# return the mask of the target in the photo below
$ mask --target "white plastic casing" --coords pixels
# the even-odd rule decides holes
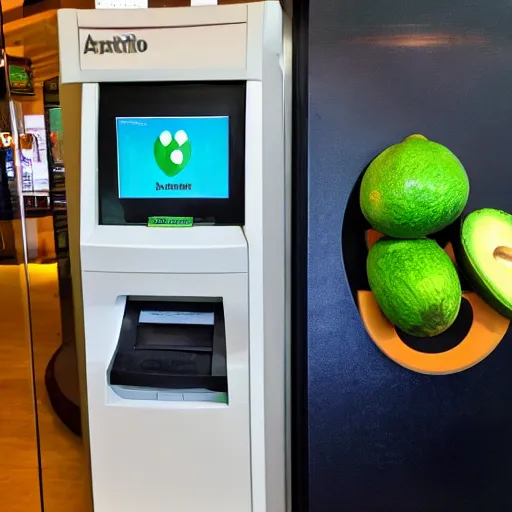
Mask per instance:
[[[85,331],[87,392],[94,506],[96,512],[282,512],[287,510],[287,401],[288,301],[290,142],[289,50],[291,39],[290,26],[277,1],[241,5],[141,10],[62,10],[58,11],[61,83],[82,83],[81,134],[66,133],[66,137],[81,137],[81,200],[80,243]],[[99,82],[243,80],[247,82],[245,227],[195,227],[188,229],[151,229],[139,226],[112,226],[98,225],[98,128]],[[114,393],[107,383],[107,371],[117,345],[126,296],[175,297],[223,297],[225,315],[229,404],[125,400]],[[102,39],[129,32],[148,41],[148,50],[142,54],[96,54],[83,52],[86,34]]]

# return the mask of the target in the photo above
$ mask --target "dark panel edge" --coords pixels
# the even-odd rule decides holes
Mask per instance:
[[[293,138],[292,161],[293,174],[292,197],[292,349],[292,490],[292,508],[294,512],[309,512],[309,445],[308,422],[308,375],[307,308],[308,192],[308,73],[309,0],[295,0],[293,22],[293,118],[292,122]]]

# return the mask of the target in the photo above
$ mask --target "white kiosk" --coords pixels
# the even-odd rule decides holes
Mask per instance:
[[[60,10],[58,16],[62,84],[81,84],[81,133],[65,133],[66,138],[81,137],[81,199],[80,246],[85,327],[87,392],[93,490],[95,512],[283,512],[291,507],[287,501],[287,357],[289,330],[289,299],[290,86],[291,28],[277,1],[226,6],[136,10]]]

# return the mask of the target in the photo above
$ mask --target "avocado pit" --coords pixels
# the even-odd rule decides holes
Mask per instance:
[[[493,254],[494,258],[500,263],[504,265],[512,268],[512,247],[504,246],[499,246],[495,248]]]

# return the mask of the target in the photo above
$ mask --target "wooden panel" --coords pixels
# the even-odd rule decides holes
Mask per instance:
[[[21,56],[25,56],[32,59],[34,74],[36,83],[41,83],[45,80],[57,76],[59,72],[57,27],[56,14],[56,10],[51,10],[31,17],[10,22],[5,24],[4,31],[8,55],[19,54],[21,47],[22,51]]]

